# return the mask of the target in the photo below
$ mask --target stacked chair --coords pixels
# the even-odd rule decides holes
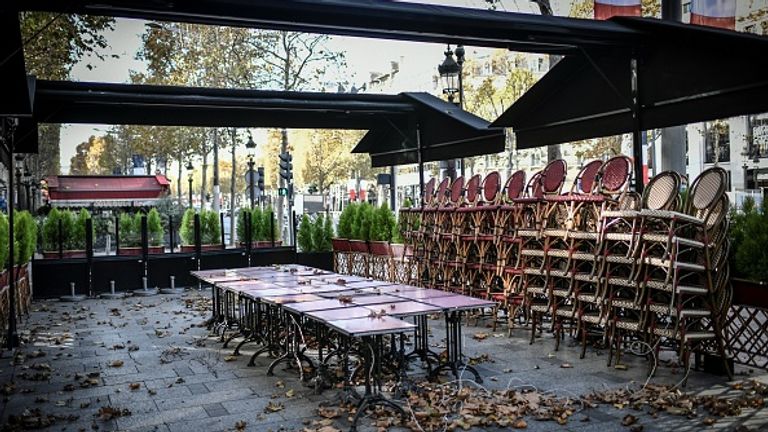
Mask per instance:
[[[582,167],[568,191],[562,191],[568,166],[561,160],[554,161],[526,180],[526,172],[517,171],[504,182],[498,172],[455,179],[431,180],[425,185],[421,208],[400,210],[405,246],[392,246],[389,271],[377,273],[399,283],[415,284],[492,300],[499,306],[492,312],[494,329],[501,310],[511,331],[517,317],[525,317],[531,324],[530,343],[534,342],[548,321],[555,336],[555,350],[567,332],[580,339],[583,358],[590,334],[599,336],[610,349],[608,364],[620,362],[625,345],[638,343],[647,344],[649,356],[657,359],[662,348],[674,349],[684,366],[689,369],[691,353],[712,352],[726,360],[723,326],[731,298],[727,262],[728,257],[726,174],[720,167],[706,170],[693,181],[684,200],[680,192],[683,179],[675,172],[662,172],[650,180],[642,196],[628,190],[632,173],[632,161],[623,155],[603,161],[590,161]],[[341,250],[337,268],[355,261]]]

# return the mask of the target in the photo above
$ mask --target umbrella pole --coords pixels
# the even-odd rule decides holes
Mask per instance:
[[[641,106],[639,96],[639,75],[638,60],[636,56],[631,59],[631,79],[632,101],[633,131],[632,135],[633,141],[633,154],[635,181],[635,192],[642,194],[644,185],[643,160],[642,126],[641,121]]]

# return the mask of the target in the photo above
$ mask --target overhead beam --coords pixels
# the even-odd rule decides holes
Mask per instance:
[[[64,2],[57,0],[12,0],[11,5],[16,9],[99,15],[150,20],[233,26],[362,37],[442,43],[461,43],[466,45],[505,48],[517,51],[566,54],[576,52],[576,47],[591,46],[626,46],[639,36],[638,32],[616,23],[475,9],[378,0],[205,0],[170,2],[151,0],[76,0]]]

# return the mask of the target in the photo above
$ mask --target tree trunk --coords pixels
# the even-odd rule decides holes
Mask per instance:
[[[235,247],[235,226],[236,224],[235,217],[236,178],[237,174],[236,157],[236,129],[232,128],[231,130],[232,146],[231,152],[232,160],[230,191],[230,244]]]
[[[214,128],[213,145],[213,182],[212,205],[212,209],[216,214],[220,213],[220,191],[219,172],[218,143],[218,128]]]

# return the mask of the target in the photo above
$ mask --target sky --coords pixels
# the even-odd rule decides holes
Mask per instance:
[[[438,64],[443,61],[445,45],[423,43],[333,36],[329,47],[346,53],[347,66],[346,75],[351,83],[358,86],[367,81],[371,72],[389,72],[391,60],[401,62],[400,82],[404,83],[413,91],[433,91],[431,83]],[[103,53],[120,55],[117,60],[108,56],[102,61],[96,58],[86,58],[73,68],[71,76],[74,81],[128,82],[130,70],[141,71],[146,69],[143,62],[134,58],[141,45],[141,36],[145,28],[145,20],[117,19],[114,31],[104,32],[110,47]],[[62,172],[68,172],[71,158],[74,154],[76,146],[92,135],[102,135],[109,129],[111,125],[81,124],[64,125],[61,136],[61,162]],[[498,10],[538,13],[538,8],[530,0],[504,0]],[[486,9],[486,0],[421,0],[419,2]],[[552,3],[556,14],[566,14],[569,2],[556,0]],[[254,140],[258,142],[265,140],[266,130],[251,130]],[[478,55],[485,49],[475,49],[467,47],[467,56]],[[89,63],[96,67],[90,70],[84,66]]]

